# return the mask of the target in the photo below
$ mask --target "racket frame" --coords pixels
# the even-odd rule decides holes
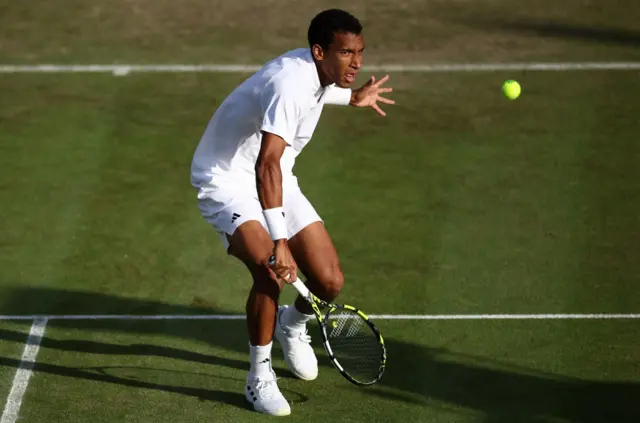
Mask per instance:
[[[302,281],[298,278],[295,282],[291,283],[301,296],[310,303],[321,330],[321,334],[324,348],[333,366],[350,382],[358,386],[369,386],[375,384],[381,379],[386,367],[386,348],[383,337],[378,329],[365,313],[350,305],[344,304],[331,304],[317,297],[306,287]],[[344,309],[356,313],[369,327],[377,338],[381,348],[380,366],[377,376],[374,380],[367,382],[358,381],[346,372],[333,353],[329,341],[325,322],[330,314],[339,309]],[[327,311],[323,314],[319,307],[326,307]]]

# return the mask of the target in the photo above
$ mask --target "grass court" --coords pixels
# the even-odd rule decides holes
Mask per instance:
[[[372,314],[437,314],[640,313],[640,74],[637,70],[391,72],[394,105],[385,107],[386,119],[369,110],[327,106],[314,137],[294,168],[303,190],[324,219],[340,255],[346,283],[340,300]],[[0,315],[242,315],[250,281],[243,266],[225,254],[217,236],[200,216],[189,177],[192,154],[213,110],[248,73],[132,73],[120,78],[107,73],[0,73]],[[351,385],[332,369],[313,331],[322,370],[316,382],[297,381],[285,370],[279,346],[274,347],[274,364],[282,391],[293,404],[289,421],[512,423],[611,423],[640,421],[637,400],[640,396],[640,321],[636,319],[424,320],[376,320],[388,346],[388,368],[380,384],[366,389]],[[251,410],[242,395],[249,357],[244,320],[49,319],[19,411],[19,422],[239,422],[272,420]],[[0,2],[0,64],[259,64],[291,48],[305,46],[307,23],[315,13],[337,2],[120,0]],[[510,2],[505,0],[405,1],[397,3],[357,0],[344,7],[362,19],[367,50],[358,86],[369,76],[366,64],[640,62],[640,6],[624,0]],[[9,396],[33,320],[0,320],[0,402]],[[505,79],[518,79],[524,91],[515,102],[501,97],[500,86]],[[292,301],[292,287],[281,298]]]

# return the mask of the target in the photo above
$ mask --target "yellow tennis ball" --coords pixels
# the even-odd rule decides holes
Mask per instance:
[[[512,100],[517,99],[521,92],[521,88],[520,85],[517,81],[513,80],[507,80],[503,83],[502,90],[503,94],[508,98]]]

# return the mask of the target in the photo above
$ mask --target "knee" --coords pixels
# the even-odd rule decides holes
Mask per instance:
[[[324,291],[324,295],[328,301],[335,299],[340,293],[343,287],[344,283],[344,277],[342,271],[337,267],[326,271],[321,275],[318,281],[321,286],[322,286]]]

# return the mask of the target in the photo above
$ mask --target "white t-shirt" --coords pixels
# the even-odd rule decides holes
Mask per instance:
[[[290,51],[266,64],[256,73],[241,84],[224,100],[211,119],[194,154],[191,171],[191,184],[197,188],[212,188],[231,185],[255,190],[255,165],[261,145],[262,131],[270,132],[283,138],[287,144],[281,162],[283,177],[283,186],[296,182],[293,172],[296,157],[310,140],[319,120],[324,104],[348,105],[352,91],[332,85],[323,88],[309,49],[302,48]]]

